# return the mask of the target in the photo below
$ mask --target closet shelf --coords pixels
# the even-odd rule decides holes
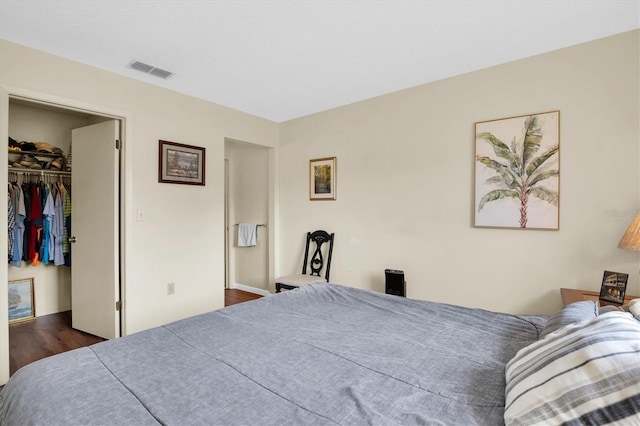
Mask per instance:
[[[20,167],[13,167],[12,164],[20,161],[23,155],[29,155],[35,157],[38,162],[42,165],[48,161],[43,159],[52,159],[61,158],[60,164],[64,165],[65,163],[63,154],[56,154],[37,151],[15,151],[8,148],[9,158],[9,171],[14,172],[19,172],[23,171],[29,174],[40,174],[40,172],[44,172],[54,174],[63,175],[67,174],[70,175],[70,170],[43,169],[31,169],[27,167],[24,168]]]
[[[64,155],[62,154],[56,154],[43,152],[35,151],[16,151],[9,149],[8,148],[8,152],[9,154],[24,155],[30,155],[28,154],[38,157],[45,157],[49,158],[64,157]]]
[[[52,175],[71,176],[71,172],[65,171],[59,171],[47,169],[34,169],[26,168],[8,167],[8,171],[12,173],[19,173],[33,175]]]

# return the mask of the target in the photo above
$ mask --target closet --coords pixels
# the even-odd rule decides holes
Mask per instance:
[[[37,170],[18,165],[22,155],[32,155],[11,153],[10,158],[16,157],[15,166],[9,166],[8,179],[8,192],[10,203],[8,276],[9,282],[28,278],[34,280],[34,294],[37,289],[40,298],[33,300],[40,303],[35,307],[35,313],[40,316],[69,310],[70,302],[70,246],[68,242],[68,226],[70,222],[70,209],[71,173],[67,171]],[[52,159],[43,154],[31,157]]]
[[[41,152],[19,152],[9,149],[8,182],[26,186],[32,183],[54,190],[64,187],[69,189],[72,208],[70,240],[77,236],[81,244],[69,244],[71,254],[61,262],[28,261],[8,262],[8,282],[33,278],[35,317],[72,310],[74,328],[105,338],[118,337],[120,324],[116,304],[119,300],[119,210],[119,166],[120,120],[68,107],[17,97],[10,97],[8,113],[8,136],[18,142],[46,143],[47,150],[55,149],[55,153]],[[70,163],[52,167],[50,162],[62,159],[68,162],[70,156]],[[98,302],[109,304],[105,313],[97,306]],[[34,158],[40,165],[32,166]]]

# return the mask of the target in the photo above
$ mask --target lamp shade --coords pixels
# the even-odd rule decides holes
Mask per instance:
[[[640,251],[640,212],[634,219],[625,232],[618,245],[620,248],[633,250]]]

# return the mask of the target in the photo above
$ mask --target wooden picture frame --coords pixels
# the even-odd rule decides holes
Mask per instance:
[[[604,302],[609,302],[621,305],[624,303],[627,284],[628,282],[628,274],[624,273],[608,271],[604,271],[599,299]]]
[[[475,123],[475,133],[474,226],[503,228],[559,230],[560,148],[560,111],[552,111]]]
[[[206,149],[199,147],[167,141],[159,140],[159,154],[158,181],[162,183],[169,183],[205,186],[205,159]]]
[[[9,324],[35,319],[35,306],[34,283],[34,278],[26,278],[24,279],[12,280],[8,282],[8,319]]]
[[[336,157],[328,157],[326,158],[313,159],[309,161],[309,186],[310,200],[314,201],[323,200],[336,200],[336,167],[337,161]]]

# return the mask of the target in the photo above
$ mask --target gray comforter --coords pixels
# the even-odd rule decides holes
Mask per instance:
[[[505,365],[519,349],[537,339],[544,321],[542,317],[522,317],[404,298],[330,284],[317,284],[233,306],[42,360],[18,370],[0,393],[0,424],[5,425],[111,425],[115,424],[218,425],[321,425],[398,424],[497,425],[503,422]]]

